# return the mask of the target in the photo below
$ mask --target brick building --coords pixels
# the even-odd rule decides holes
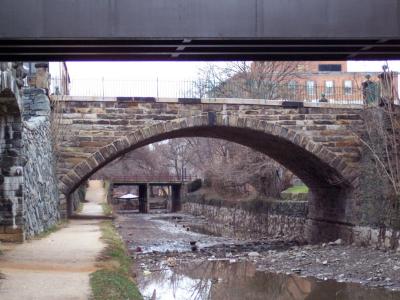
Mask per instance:
[[[343,100],[360,99],[362,98],[362,82],[366,80],[366,75],[370,75],[373,82],[379,82],[379,76],[382,72],[347,72],[347,61],[307,61],[305,62],[300,62],[297,67],[298,71],[298,76],[289,81],[288,86],[288,90],[292,89],[303,96],[301,97],[305,100],[318,100],[323,92],[329,100],[338,100],[339,98]],[[394,86],[398,87],[398,74],[394,72]]]

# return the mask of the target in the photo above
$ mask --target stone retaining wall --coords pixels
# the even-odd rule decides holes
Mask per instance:
[[[237,206],[232,207],[216,206],[192,202],[185,202],[183,205],[183,211],[197,216],[201,215],[206,217],[208,222],[204,224],[203,230],[213,234],[241,238],[252,238],[277,237],[289,240],[297,240],[301,242],[305,241],[306,208],[307,202],[294,202],[287,201],[283,202],[277,202],[267,209],[264,209],[257,212],[248,211]],[[286,210],[286,214],[282,213]]]
[[[53,150],[51,133],[50,114],[50,105],[49,100],[42,89],[30,89],[24,94],[23,101],[25,109],[23,116],[23,154],[26,159],[26,164],[23,171],[24,175],[23,188],[24,199],[23,204],[23,227],[27,238],[31,237],[55,225],[60,220],[59,205],[59,192],[57,187],[56,166]]]
[[[372,246],[381,249],[396,250],[400,253],[400,231],[389,228],[373,228],[365,226],[357,226],[353,228],[354,243],[359,246]]]
[[[0,241],[21,242],[55,225],[60,220],[59,205],[59,193],[57,185],[56,164],[53,154],[50,119],[50,102],[43,89],[30,89],[24,91],[21,101],[14,98],[13,103],[11,98],[3,105],[6,99],[2,98],[0,102],[0,143],[1,157],[0,164],[1,168],[0,205]],[[19,110],[19,102],[23,102],[23,111]],[[20,98],[19,93],[14,96]]]
[[[55,167],[52,148],[50,126],[49,120],[44,117],[32,117],[29,121],[24,123],[23,137],[24,143],[24,154],[27,158],[27,162],[24,168],[24,180],[23,184],[24,200],[23,206],[24,228],[25,233],[28,238],[33,236],[55,225],[59,220],[60,216],[58,206],[58,196],[57,179],[55,175]]]
[[[267,237],[272,238],[277,237],[289,240],[296,240],[300,242],[306,242],[307,231],[310,227],[307,217],[307,211],[308,203],[303,201],[276,201],[257,210],[250,210],[243,208],[243,204],[239,204],[234,206],[227,206],[222,200],[208,200],[207,202],[201,194],[188,194],[182,208],[184,212],[197,216],[205,216],[208,221],[203,223],[201,229],[205,232],[216,235],[240,238],[262,238]],[[338,225],[337,231],[346,231],[350,242],[358,246],[369,247],[385,250],[394,250],[400,252],[400,231],[389,228],[374,228],[367,226],[354,226]]]
[[[70,197],[71,201],[72,209],[73,212],[77,210],[79,207],[80,203],[84,202],[86,193],[86,187],[85,185],[81,185],[80,187],[76,189],[73,193],[71,193],[69,197]]]

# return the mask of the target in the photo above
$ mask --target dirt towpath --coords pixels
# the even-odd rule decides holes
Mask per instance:
[[[100,239],[101,235],[98,220],[71,220],[66,227],[59,230],[40,240],[32,240],[20,245],[0,245],[4,255],[0,256],[0,272],[4,274],[5,279],[0,280],[0,299],[5,300],[40,300],[69,300],[88,299],[90,295],[89,274],[96,270],[95,261],[104,246]],[[87,198],[90,203],[85,203],[81,214],[91,214],[101,212],[100,202],[104,199],[104,192],[101,184],[97,182],[89,186]]]

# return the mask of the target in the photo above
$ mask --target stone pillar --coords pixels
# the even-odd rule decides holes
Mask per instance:
[[[148,185],[146,184],[140,184],[139,187],[139,213],[148,213]]]
[[[168,185],[167,188],[168,189],[167,202],[166,208],[167,212],[171,212],[172,210],[172,204],[171,187],[172,186]]]
[[[50,84],[49,63],[47,62],[36,62],[35,65],[36,72],[28,77],[28,82],[29,86],[36,88],[44,89],[47,91],[49,90]]]
[[[25,238],[24,227],[23,209],[24,191],[24,166],[26,161],[23,155],[23,144],[22,135],[23,129],[21,116],[16,98],[1,97],[0,94],[0,241],[23,242]]]
[[[59,205],[60,217],[62,220],[66,220],[68,217],[68,203],[69,201],[66,196],[62,193],[60,193],[59,196]]]
[[[67,217],[69,217],[73,216],[74,212],[74,208],[73,201],[71,197],[71,195],[69,195],[67,201]]]
[[[147,211],[145,212],[149,213],[150,211],[150,198],[151,198],[153,194],[152,192],[152,188],[151,184],[147,184],[146,187],[147,185]]]
[[[108,189],[106,192],[107,192],[107,198],[106,200],[109,205],[113,205],[114,204],[113,201],[113,195],[114,183],[112,182],[110,182]],[[106,189],[107,185],[105,179],[104,182],[104,186]]]
[[[171,212],[177,212],[181,210],[181,184],[176,184],[171,186],[172,191],[171,196]]]

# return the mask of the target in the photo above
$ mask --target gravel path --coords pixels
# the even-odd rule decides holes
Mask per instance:
[[[59,230],[40,240],[32,240],[20,245],[0,245],[4,249],[4,255],[0,256],[0,272],[4,274],[5,279],[0,281],[0,299],[5,300],[56,300],[71,300],[90,299],[89,274],[96,270],[96,258],[104,247],[100,239],[101,235],[98,220],[71,220],[66,227]],[[94,184],[89,187],[90,192],[87,198],[91,202],[85,204],[82,214],[90,214],[101,209],[100,205],[94,201],[99,202],[99,197],[104,194],[100,185]]]

